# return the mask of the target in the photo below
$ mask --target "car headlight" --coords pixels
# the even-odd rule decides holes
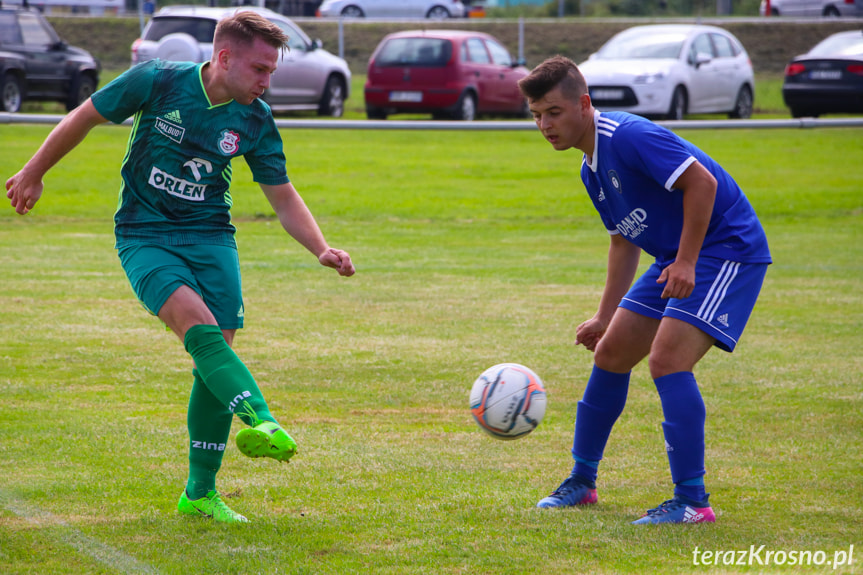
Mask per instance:
[[[659,72],[654,72],[637,75],[634,79],[635,84],[647,85],[662,81],[669,75],[666,71],[657,71]]]

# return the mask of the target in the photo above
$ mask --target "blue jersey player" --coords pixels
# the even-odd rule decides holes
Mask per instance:
[[[268,106],[260,99],[289,39],[279,27],[252,11],[239,11],[217,24],[211,61],[201,64],[152,61],[128,70],[70,114],[55,129],[24,168],[6,182],[7,195],[18,214],[27,214],[42,196],[42,176],[100,123],[135,119],[121,170],[122,186],[115,221],[116,246],[121,263],[139,300],[180,338],[194,362],[194,378],[188,407],[189,477],[177,505],[180,513],[231,523],[247,522],[245,517],[229,508],[220,497],[215,484],[234,415],[248,426],[237,433],[236,444],[244,455],[290,461],[298,446],[274,418],[252,374],[230,347],[237,329],[243,327],[243,306],[239,263],[233,226],[230,222],[232,160],[242,155],[286,231],[324,264],[349,277],[355,270],[348,253],[330,247],[309,210],[287,177],[282,142]]]
[[[765,234],[749,201],[729,174],[701,150],[667,130],[641,117],[621,112],[601,113],[592,106],[585,79],[572,61],[558,55],[541,64],[519,83],[539,130],[555,150],[578,149],[584,153],[580,176],[610,236],[606,282],[596,314],[576,328],[576,342],[594,352],[594,365],[576,415],[572,453],[575,463],[570,476],[537,507],[554,508],[597,503],[596,475],[609,435],[626,402],[631,370],[645,357],[660,398],[664,417],[662,425],[674,489],[673,498],[646,512],[635,524],[715,522],[705,487],[705,406],[692,369],[713,346],[732,352],[752,311],[771,260]],[[635,276],[642,250],[656,260],[637,280]]]

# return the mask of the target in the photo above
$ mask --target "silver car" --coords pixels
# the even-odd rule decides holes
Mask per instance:
[[[465,8],[461,0],[324,0],[318,10],[318,14],[323,17],[367,18],[424,18],[433,19],[460,18],[465,15]]]
[[[289,37],[290,50],[282,54],[277,69],[263,98],[274,111],[316,110],[319,115],[339,117],[343,115],[345,101],[348,97],[351,84],[351,75],[347,62],[322,49],[319,40],[313,41],[290,19],[267,9],[250,7],[236,8],[217,8],[186,6],[174,6],[161,9],[145,27],[142,37],[132,44],[132,66],[155,58],[166,60],[201,62],[209,60],[212,54],[214,33],[217,22],[239,10],[255,10],[282,28]]]
[[[622,110],[650,117],[681,119],[687,114],[725,113],[734,118],[747,118],[751,116],[754,98],[754,75],[750,60],[741,43],[730,33],[718,27],[699,25],[649,25],[630,28],[614,36],[586,61],[579,66],[587,81],[593,103],[601,110]]]
[[[771,15],[778,16],[801,17],[837,17],[841,16],[858,17],[863,16],[863,0],[771,0],[769,3]],[[767,0],[762,0],[759,11],[762,16],[766,15],[768,4]]]

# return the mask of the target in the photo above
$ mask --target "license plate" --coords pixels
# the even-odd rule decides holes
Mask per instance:
[[[390,93],[389,100],[392,102],[422,102],[423,98],[422,92],[416,91],[394,91]]]
[[[840,80],[842,77],[842,70],[814,70],[810,72],[810,80]]]
[[[624,100],[624,90],[620,89],[596,89],[591,92],[591,98],[598,100]]]

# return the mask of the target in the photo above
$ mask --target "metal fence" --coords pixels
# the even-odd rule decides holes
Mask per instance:
[[[508,131],[536,130],[535,122],[530,121],[476,121],[470,122],[456,121],[414,120],[346,120],[324,119],[276,119],[276,126],[282,129],[334,129],[379,130]],[[823,118],[723,120],[691,120],[661,121],[655,122],[672,130],[683,129],[797,129],[863,127],[863,117],[821,119]],[[0,112],[0,124],[57,124],[66,116],[57,114],[28,114]],[[123,125],[131,125],[132,120],[128,119]]]

